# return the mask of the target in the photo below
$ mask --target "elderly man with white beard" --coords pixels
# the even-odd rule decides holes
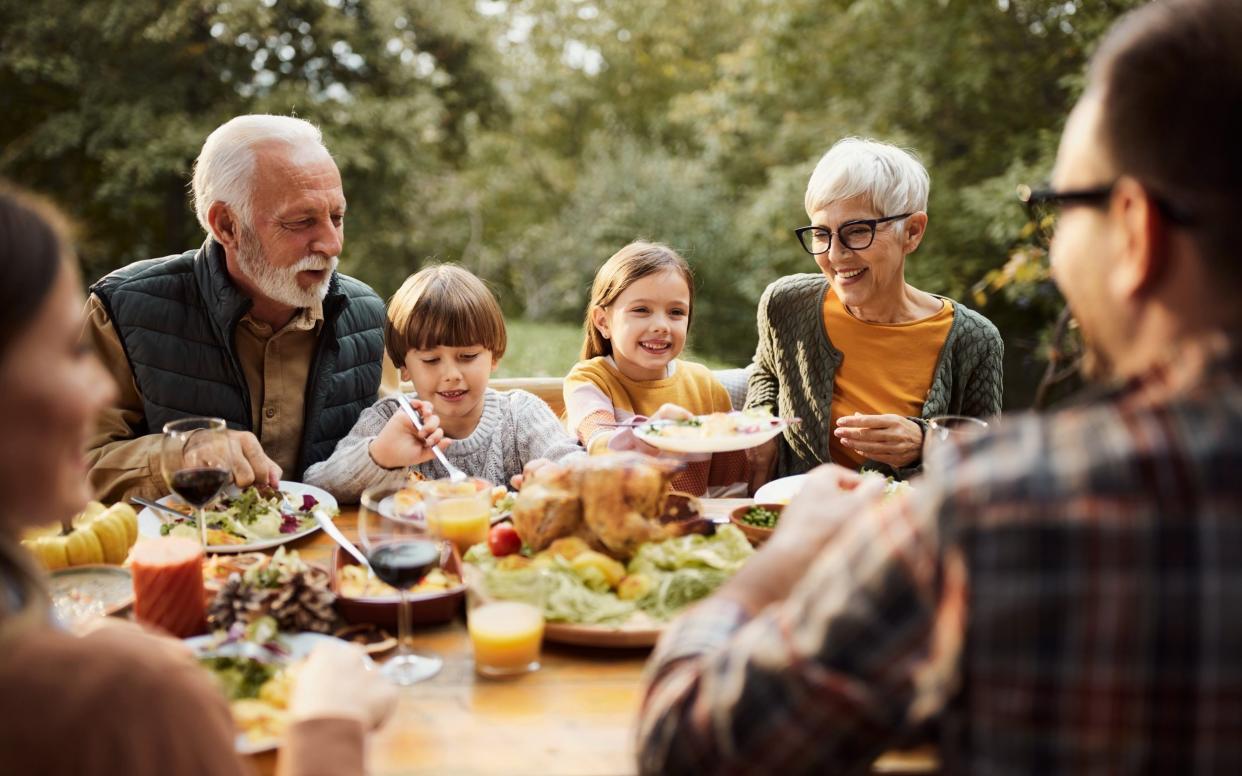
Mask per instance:
[[[298,477],[306,467],[326,458],[379,391],[381,380],[396,382],[383,357],[383,302],[366,284],[335,272],[343,243],[346,203],[339,172],[314,125],[284,116],[250,115],[234,118],[210,133],[195,164],[192,189],[197,218],[208,236],[201,248],[181,254],[138,262],[112,272],[91,287],[83,342],[97,349],[121,390],[117,403],[102,415],[89,446],[90,482],[102,499],[115,500],[134,495],[157,496],[165,492],[160,465],[161,430],[166,422],[196,415],[226,419],[233,448],[234,481],[241,486]]]

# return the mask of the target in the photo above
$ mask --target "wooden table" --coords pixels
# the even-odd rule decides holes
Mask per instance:
[[[608,775],[632,774],[635,769],[633,729],[640,698],[640,675],[650,650],[601,650],[545,644],[540,671],[510,681],[485,680],[475,676],[464,622],[460,617],[447,625],[413,630],[412,647],[418,651],[432,651],[444,658],[444,667],[434,678],[401,690],[395,715],[370,738],[368,765],[372,774],[475,774]],[[892,753],[876,761],[876,773],[935,773],[935,761],[924,753]],[[335,543],[320,531],[293,545],[304,559],[327,566]],[[747,499],[704,499],[705,510],[710,516],[725,515]],[[351,539],[356,539],[357,511],[347,508],[336,522]],[[275,755],[268,753],[252,758],[260,773],[274,773]]]

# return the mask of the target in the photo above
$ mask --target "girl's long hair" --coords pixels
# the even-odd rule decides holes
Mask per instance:
[[[644,241],[635,241],[618,250],[597,272],[592,287],[591,298],[586,310],[584,326],[584,342],[580,358],[586,360],[612,354],[612,343],[599,332],[593,321],[593,311],[597,308],[606,309],[633,283],[649,275],[673,269],[681,274],[688,286],[690,307],[692,314],[694,299],[694,283],[691,271],[687,263],[675,250],[664,244]]]

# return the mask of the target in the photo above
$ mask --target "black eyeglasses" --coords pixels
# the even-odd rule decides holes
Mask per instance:
[[[914,213],[904,213],[875,219],[865,219],[849,221],[840,225],[836,232],[843,246],[854,251],[864,250],[872,245],[876,233],[877,225],[909,217]],[[830,251],[834,231],[826,228],[811,225],[798,228],[793,231],[804,249],[812,255],[819,255]]]
[[[1050,244],[1060,212],[1066,207],[1079,206],[1104,207],[1110,199],[1116,185],[1115,181],[1110,184],[1087,188],[1060,191],[1050,188],[1033,189],[1026,185],[1018,185],[1017,196],[1027,207],[1040,242],[1046,247]],[[1154,194],[1152,198],[1159,210],[1173,223],[1184,226],[1190,225],[1194,222],[1190,214]]]

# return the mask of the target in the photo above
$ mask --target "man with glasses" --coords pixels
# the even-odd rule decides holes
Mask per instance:
[[[1026,196],[1058,211],[1051,251],[1055,278],[1082,326],[1093,376],[1109,383],[1075,406],[1049,416],[1010,416],[995,433],[947,453],[936,473],[916,483],[912,495],[876,502],[881,486],[831,466],[817,471],[782,516],[774,536],[731,582],[670,627],[653,657],[640,726],[640,762],[643,772],[856,772],[909,731],[935,720],[944,773],[1242,773],[1242,407],[1238,290],[1242,272],[1233,214],[1242,203],[1242,5],[1235,0],[1169,0],[1144,6],[1116,25],[1093,60],[1086,90],[1066,126],[1050,190]]]

